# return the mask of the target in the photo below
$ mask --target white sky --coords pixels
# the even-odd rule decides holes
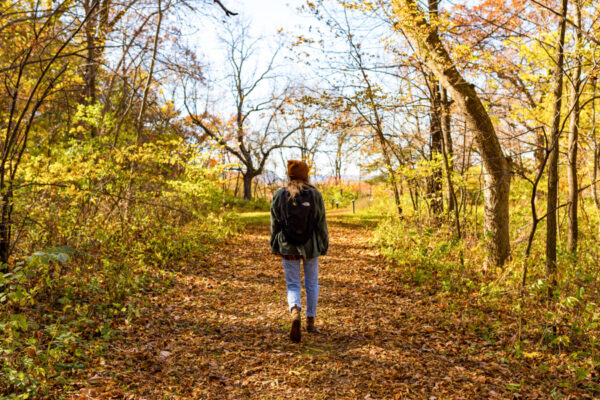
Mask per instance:
[[[241,5],[235,7],[239,11],[241,16],[247,15],[250,19],[256,23],[254,27],[257,33],[260,33],[266,36],[275,33],[279,29],[283,27],[286,31],[288,27],[300,27],[311,22],[309,17],[303,16],[299,16],[296,9],[304,3],[302,0],[293,0],[289,1],[281,0],[249,0],[242,2],[235,2]]]
[[[300,34],[305,34],[310,26],[320,24],[313,16],[299,13],[298,8],[305,4],[305,0],[222,0],[223,4],[231,11],[239,13],[239,15],[227,18],[216,4],[212,13],[217,17],[212,23],[202,20],[202,27],[195,26],[199,32],[193,38],[201,36],[202,40],[194,40],[197,53],[203,56],[210,67],[207,73],[215,75],[222,74],[227,67],[224,61],[224,49],[219,40],[219,35],[224,33],[225,29],[220,21],[227,21],[227,23],[248,22],[251,35],[255,37],[262,37],[265,50],[261,56],[264,63],[270,55],[269,47],[274,47],[278,39],[278,32],[281,28],[288,38],[293,38]],[[333,175],[332,167],[325,153],[316,157],[317,175]],[[285,169],[279,152],[273,152],[267,168],[274,171],[282,178],[285,174]],[[359,172],[358,166],[350,162],[345,162],[346,167],[343,173],[348,176],[357,176]],[[284,150],[284,158],[299,158],[299,150]],[[301,66],[300,69],[293,65],[287,74],[294,74],[307,67]]]

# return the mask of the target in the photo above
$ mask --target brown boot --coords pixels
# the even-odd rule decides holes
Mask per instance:
[[[307,321],[306,328],[307,332],[316,332],[315,325],[315,317],[307,316]]]
[[[291,310],[291,314],[292,322],[290,333],[290,339],[294,342],[298,343],[301,339],[301,322],[300,309],[298,306],[294,306]]]

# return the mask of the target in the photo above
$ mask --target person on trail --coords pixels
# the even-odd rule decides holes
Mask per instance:
[[[289,160],[287,165],[288,169],[287,173],[289,180],[287,186],[280,189],[274,194],[271,204],[271,236],[270,243],[273,254],[281,255],[287,289],[288,306],[291,313],[292,324],[290,334],[290,339],[295,342],[301,342],[301,292],[300,265],[302,260],[304,271],[304,284],[306,292],[306,331],[315,332],[315,320],[319,290],[318,279],[318,266],[319,256],[327,254],[329,242],[325,213],[324,201],[319,191],[308,180],[309,167],[304,161]]]

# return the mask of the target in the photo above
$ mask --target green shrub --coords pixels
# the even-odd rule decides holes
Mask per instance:
[[[347,207],[351,205],[352,200],[356,200],[359,196],[358,188],[354,185],[338,185],[334,186],[329,186],[322,189],[321,191],[326,207],[330,206],[332,202],[337,204],[338,207]]]
[[[190,256],[208,252],[214,243],[236,232],[236,218],[222,210],[222,194],[219,182],[222,167],[211,167],[209,155],[180,140],[162,141],[115,149],[107,145],[105,137],[86,141],[69,142],[45,152],[34,152],[25,157],[21,179],[37,183],[23,186],[16,197],[18,213],[15,218],[24,220],[24,234],[18,243],[10,263],[0,277],[0,399],[17,399],[51,397],[62,386],[67,385],[101,353],[109,340],[119,333],[119,326],[139,315],[147,300],[144,292],[155,290],[166,290],[173,282],[174,270],[190,263]]]
[[[231,209],[239,212],[248,211],[268,211],[270,207],[270,200],[260,198],[260,199],[245,200],[244,198],[229,196],[225,198],[225,202],[224,205],[227,209]]]

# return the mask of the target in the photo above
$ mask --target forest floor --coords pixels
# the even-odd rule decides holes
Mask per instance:
[[[121,335],[113,341],[105,358],[94,367],[71,399],[406,399],[552,399],[560,389],[562,373],[550,367],[542,369],[538,360],[511,357],[506,341],[490,339],[477,334],[468,318],[460,309],[449,312],[445,303],[422,288],[401,283],[370,242],[375,221],[359,220],[343,215],[329,217],[331,244],[330,253],[320,259],[320,297],[317,322],[320,333],[309,334],[303,331],[301,344],[291,343],[288,337],[290,323],[286,305],[285,285],[279,259],[269,253],[269,225],[264,215],[248,223],[243,233],[216,248],[212,253],[195,257],[186,268],[175,271],[174,285],[165,293],[153,293],[149,308],[122,330]],[[581,387],[572,386],[564,398],[594,398]]]

